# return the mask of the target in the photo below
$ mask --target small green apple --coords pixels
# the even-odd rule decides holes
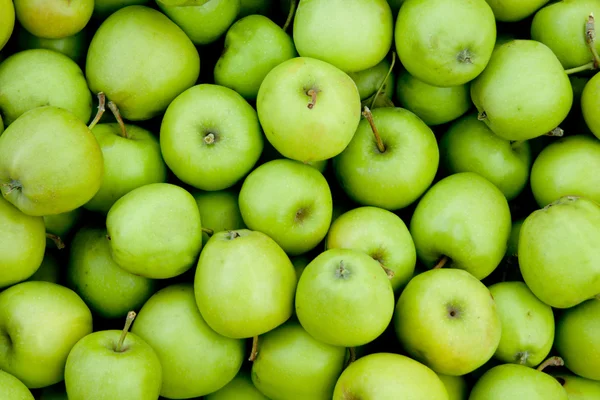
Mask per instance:
[[[92,17],[98,20],[103,20],[115,12],[122,8],[132,5],[147,5],[151,0],[94,0],[94,9]]]
[[[600,140],[600,116],[595,112],[600,106],[600,74],[595,74],[585,85],[581,97],[581,110],[586,124],[592,133]]]
[[[19,48],[22,50],[35,49],[46,49],[55,51],[64,54],[74,61],[78,63],[84,59],[85,54],[87,51],[87,33],[85,29],[74,35],[58,39],[51,39],[34,36],[25,29],[20,27],[17,32],[17,37]]]
[[[562,373],[553,375],[561,384],[567,393],[569,400],[594,400],[600,398],[600,382],[580,377],[576,375]]]
[[[464,376],[454,376],[441,374],[437,374],[439,378],[443,383],[445,387],[448,394],[448,400],[467,400],[469,391],[469,388]]]
[[[211,329],[200,313],[196,305],[193,285],[185,283],[168,286],[155,294],[147,301],[139,312],[132,329],[133,333],[140,337],[154,349],[162,365],[162,381],[161,396],[173,399],[185,399],[208,394],[219,390],[234,378],[240,369],[244,358],[244,341],[225,337],[220,335]]]
[[[243,229],[246,227],[239,209],[238,200],[239,193],[233,189],[209,192],[196,190],[191,192],[195,199],[200,212],[203,228],[209,229],[214,233],[230,230]],[[203,243],[207,242],[211,236],[207,232],[203,232]]]
[[[534,14],[539,9],[543,7],[550,0],[486,0],[492,9],[497,20],[504,22],[514,22],[522,20]]]
[[[4,400],[36,400],[28,388],[18,379],[10,374],[4,371],[0,370],[0,397]]]
[[[44,281],[54,283],[59,283],[62,277],[62,261],[53,253],[49,251],[46,251],[43,259],[40,266],[37,270],[32,276],[27,279],[27,281]]]
[[[209,394],[204,397],[205,400],[270,400],[266,396],[261,393],[254,385],[251,379],[251,374],[241,369],[237,376],[223,387],[215,392]]]
[[[15,20],[15,12],[14,8],[13,1],[9,0],[0,0],[0,50],[4,47],[10,38],[12,34],[14,28]]]
[[[94,0],[70,0],[66,2],[62,0],[14,0],[16,17],[20,24],[32,34],[36,36],[44,38],[57,39],[75,35],[85,27],[90,19],[94,8]]]
[[[72,210],[64,213],[49,215],[43,217],[47,233],[57,236],[64,241],[73,231],[76,225],[80,222],[80,218],[82,214],[82,208],[76,208]],[[56,245],[52,239],[47,237],[46,243],[46,247],[55,249]]]
[[[384,58],[381,62],[374,66],[361,71],[349,72],[348,74],[354,81],[357,86],[362,102],[372,97],[379,89],[383,85],[381,93],[390,98],[392,97],[395,85],[395,77],[393,72],[389,74],[386,81],[383,82],[391,67],[391,62]]]
[[[241,214],[248,228],[265,233],[277,242],[288,255],[299,255],[313,249],[324,239],[331,224],[332,208],[332,197],[330,188],[324,176],[314,168],[293,160],[280,159],[268,162],[253,170],[245,179],[239,194],[239,203]]]

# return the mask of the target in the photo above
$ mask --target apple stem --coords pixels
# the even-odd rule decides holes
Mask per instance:
[[[52,241],[53,241],[56,246],[59,250],[61,250],[65,248],[65,245],[61,238],[57,235],[50,233],[46,233],[46,237]]]
[[[588,63],[581,66],[565,70],[565,73],[568,75],[584,71],[596,69],[594,61]]]
[[[347,362],[344,368],[346,368],[351,364],[356,361],[356,352],[355,347],[349,347],[348,349],[349,353],[349,357]]]
[[[437,263],[433,268],[434,269],[440,269],[444,267],[447,263],[449,261],[449,257],[448,257],[444,255],[439,259]]]
[[[99,102],[98,106],[98,110],[95,117],[92,121],[88,127],[91,131],[95,126],[98,122],[99,122],[105,111],[105,100],[106,98],[104,93],[100,91],[97,95]]]
[[[562,128],[559,127],[555,128],[546,134],[546,136],[555,137],[563,137],[564,135],[564,131]]]
[[[202,232],[207,234],[209,237],[213,235],[214,234],[214,230],[213,230],[209,228],[204,228],[203,226],[202,231]]]
[[[380,262],[380,264],[382,268],[386,273],[386,274],[390,280],[391,279],[395,276],[394,270],[393,272],[391,269],[389,269],[382,264]]]
[[[377,129],[374,122],[373,116],[370,110],[366,105],[362,114],[365,118],[366,118],[370,125],[376,141],[377,147],[380,152],[381,153],[385,153],[386,149]]]
[[[396,59],[396,53],[392,51],[392,59],[390,67],[386,75],[372,100],[370,108],[374,108],[374,105],[377,99],[384,87],[395,65]]]
[[[561,357],[553,356],[548,359],[541,364],[537,367],[537,370],[541,372],[547,367],[557,367],[564,366],[564,362],[562,358]]]
[[[483,111],[478,114],[477,119],[480,121],[485,121],[483,120],[487,119],[487,113],[484,111]]]
[[[309,109],[313,109],[316,104],[317,99],[317,95],[319,91],[318,89],[311,88],[305,93],[312,98],[311,99],[311,100],[307,106]]]
[[[525,144],[525,140],[514,140],[516,141],[512,141],[511,144],[510,143],[512,149],[515,150],[520,147],[524,142]]]
[[[126,127],[120,114],[120,112],[118,108],[114,102],[110,101],[109,100],[108,105],[108,106],[112,112],[116,119],[120,127],[121,131],[121,136],[125,138],[129,138],[128,134],[127,133]]]
[[[287,31],[288,28],[292,22],[294,14],[295,13],[297,0],[291,0],[290,3],[290,7],[287,18],[282,28],[284,32]]]
[[[125,325],[122,332],[119,340],[115,348],[115,352],[122,352],[122,347],[125,340],[127,334],[136,316],[136,314],[134,311],[130,311],[127,315]]]
[[[585,34],[586,43],[592,54],[593,58],[593,62],[594,68],[600,67],[600,57],[595,47],[595,19],[593,13],[590,13],[585,26],[586,27]]]
[[[253,338],[251,352],[250,356],[248,360],[252,362],[256,360],[258,353],[258,336],[254,336]]]

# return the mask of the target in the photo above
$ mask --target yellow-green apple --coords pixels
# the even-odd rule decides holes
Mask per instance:
[[[200,212],[203,227],[215,233],[230,230],[242,229],[246,228],[238,204],[238,191],[234,189],[229,189],[218,191],[205,191],[195,190],[191,192],[195,199]],[[207,243],[211,235],[207,232],[203,232],[203,243]]]
[[[63,268],[62,266],[63,260],[59,258],[56,254],[46,250],[45,254],[40,266],[34,274],[27,279],[27,281],[45,281],[54,283],[58,283],[62,278],[63,272]]]
[[[8,373],[4,371],[0,370],[0,397],[4,400],[36,400],[31,392],[20,380]]]
[[[1,0],[0,3],[0,50],[4,47],[10,38],[12,34],[14,28],[15,20],[15,12],[14,8],[13,1],[9,0]]]
[[[242,369],[235,378],[228,383],[223,387],[215,392],[209,394],[204,397],[207,400],[270,400],[256,388],[252,382],[250,373]]]
[[[581,97],[581,111],[586,124],[592,133],[600,140],[600,116],[595,112],[600,105],[600,75],[596,74],[588,80],[584,87]]]
[[[567,393],[569,400],[594,400],[600,397],[600,382],[580,377],[579,376],[567,373],[562,373],[558,374],[553,374],[553,375],[563,387]]]
[[[39,37],[56,39],[74,35],[83,29],[87,24],[91,18],[94,7],[94,0],[71,0],[66,2],[61,0],[14,0],[16,17],[20,24],[32,34]]]
[[[374,66],[360,71],[348,72],[348,74],[353,80],[357,86],[362,101],[373,100],[373,97],[379,89],[381,87],[380,97],[382,95],[389,99],[393,96],[396,80],[394,72],[388,73],[391,67],[391,63],[388,59],[384,58],[381,62]]]
[[[82,208],[80,207],[63,213],[48,215],[43,217],[47,233],[57,236],[63,240],[63,243],[69,235],[72,233],[74,229],[79,222],[82,215]],[[46,242],[46,247],[55,248],[57,244],[48,236]]]
[[[37,49],[46,49],[55,51],[64,54],[76,62],[79,63],[84,60],[88,42],[87,35],[87,30],[85,29],[74,35],[58,39],[51,39],[34,36],[25,29],[20,27],[17,32],[17,42],[20,50]]]
[[[522,20],[534,14],[539,9],[543,7],[550,0],[486,0],[491,7],[497,20],[504,22],[514,22]]]
[[[444,385],[448,394],[448,400],[467,400],[470,388],[464,376],[455,376],[440,374],[438,373],[437,375]]]
[[[106,18],[118,10],[125,7],[132,5],[144,5],[148,4],[151,0],[94,0],[94,8],[92,16],[93,18],[98,20],[102,20]]]

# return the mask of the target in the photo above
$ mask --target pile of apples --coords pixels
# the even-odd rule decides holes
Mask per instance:
[[[600,0],[48,0],[0,0],[0,400],[143,400],[168,399],[245,400],[600,400],[600,73],[600,49],[594,16],[600,14]]]

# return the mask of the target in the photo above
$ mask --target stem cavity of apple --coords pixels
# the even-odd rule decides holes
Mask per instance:
[[[126,128],[117,106],[114,102],[110,101],[108,103],[109,110],[110,109],[118,123],[120,127],[121,131],[121,136],[124,138],[129,138]]]
[[[318,89],[312,88],[306,92],[306,95],[311,97],[311,99],[307,106],[309,110],[310,109],[313,109],[316,104],[317,99],[317,95],[320,91]]]
[[[252,362],[255,361],[258,355],[258,340],[259,340],[258,336],[254,336],[253,338],[251,352],[250,356],[248,360],[248,361]]]
[[[240,237],[240,234],[238,232],[234,231],[229,231],[228,234],[228,238],[231,240],[233,240]]]
[[[137,314],[133,311],[130,311],[127,315],[125,325],[123,329],[122,333],[116,346],[114,350],[119,353],[124,351],[125,349],[122,348],[126,337],[131,326]]]
[[[17,180],[14,180],[14,179],[9,182],[2,183],[1,186],[3,189],[4,194],[7,195],[11,193],[15,190],[21,190],[22,188],[22,184]]]
[[[538,366],[537,369],[538,371],[543,372],[544,369],[548,367],[557,367],[564,366],[564,360],[560,357],[554,356],[549,358]]]
[[[396,53],[392,51],[392,58],[390,68],[389,68],[387,73],[379,87],[375,95],[372,100],[370,108],[373,109],[376,101],[385,86],[385,84],[387,81],[394,68],[396,60]]]
[[[57,249],[61,250],[65,248],[65,245],[61,238],[57,235],[50,233],[46,233],[46,237],[52,241],[56,245]]]
[[[386,149],[374,122],[373,116],[370,110],[366,105],[362,114],[367,120],[371,127],[377,146],[378,149],[380,153],[385,153]]]
[[[293,20],[293,17],[295,13],[297,2],[297,0],[291,0],[290,3],[290,7],[287,18],[282,28],[284,32],[286,32]]]
[[[102,117],[105,111],[105,103],[106,97],[104,93],[100,91],[97,95],[99,102],[98,106],[98,110],[95,117],[92,121],[88,127],[91,131],[92,130]]]
[[[434,269],[440,269],[444,267],[447,263],[449,261],[449,257],[448,257],[444,255],[444,256],[441,257],[433,268]]]
[[[594,70],[600,68],[600,56],[597,51],[595,47],[595,40],[596,36],[595,31],[595,19],[592,11],[588,17],[585,24],[585,40],[586,44],[592,55],[592,61],[581,66],[576,67],[565,70],[565,73],[568,75],[588,70]]]
[[[462,49],[457,55],[457,60],[462,64],[472,64],[472,55],[469,49]]]

